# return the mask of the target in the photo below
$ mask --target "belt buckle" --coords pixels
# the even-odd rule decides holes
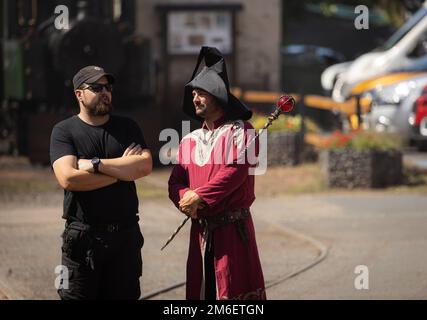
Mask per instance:
[[[117,232],[119,228],[120,227],[116,224],[111,224],[107,225],[107,231],[110,232]]]

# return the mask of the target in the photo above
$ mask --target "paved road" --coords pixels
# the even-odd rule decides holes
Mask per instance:
[[[326,259],[312,268],[268,290],[267,294],[270,299],[404,299],[412,298],[424,300],[427,296],[427,195],[391,195],[378,192],[349,193],[258,199],[253,206],[258,242],[266,280],[268,281],[297,270],[316,258],[319,253],[316,247],[282,228],[290,228],[315,238],[329,247],[329,253]],[[57,206],[44,207],[40,206],[34,207],[16,204],[0,207],[0,299],[5,296],[28,299],[57,299],[53,284],[55,279],[54,268],[59,263],[60,235],[63,224],[60,219],[61,208]],[[172,231],[183,220],[169,202],[157,200],[145,200],[141,206],[142,217],[141,226],[147,242],[143,249],[144,269],[142,288],[143,293],[184,280],[189,225],[185,227],[175,240],[162,253],[159,249]],[[356,265],[366,265],[369,269],[369,290],[356,290],[354,284]],[[184,291],[182,287],[153,299],[184,299]]]
[[[15,299],[58,299],[54,286],[55,276],[54,270],[60,261],[60,235],[64,223],[60,220],[61,207],[34,208],[29,206],[9,205],[0,209],[0,262],[0,299],[5,296]],[[141,286],[142,294],[146,294],[160,288],[166,287],[185,280],[185,266],[187,253],[189,230],[189,224],[184,227],[182,231],[164,251],[159,250],[174,229],[179,225],[183,218],[169,202],[152,200],[143,202],[141,206],[141,220],[140,225],[146,240],[142,253],[144,262],[143,279]],[[256,218],[261,255],[265,266],[267,280],[274,279],[297,269],[313,260],[317,254],[316,249],[269,223]],[[184,299],[185,295],[183,286],[154,299]],[[278,260],[276,255],[272,254],[273,249],[275,253],[283,251]]]
[[[380,193],[361,193],[344,195],[303,196],[290,199],[276,199],[269,202],[268,216],[279,224],[283,224],[312,236],[330,247],[329,255],[324,261],[313,268],[277,287],[270,290],[270,298],[279,299],[427,299],[427,195],[384,195]],[[357,265],[367,265],[369,272],[369,290],[356,290],[354,284],[356,276],[354,270]],[[253,209],[260,209],[264,207],[265,203],[257,203]]]

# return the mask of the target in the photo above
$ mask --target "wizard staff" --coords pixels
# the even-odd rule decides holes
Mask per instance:
[[[240,155],[246,152],[248,149],[255,141],[273,122],[275,120],[283,113],[290,112],[293,108],[295,104],[295,100],[292,96],[288,95],[284,95],[280,97],[277,103],[276,109],[272,112],[268,118],[268,120],[263,127],[246,146],[242,151]],[[169,238],[161,249],[162,250],[171,242],[190,218],[189,216],[183,220],[183,221]]]

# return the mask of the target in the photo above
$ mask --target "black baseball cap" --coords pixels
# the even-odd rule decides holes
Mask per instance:
[[[84,83],[94,83],[100,79],[101,77],[105,76],[107,77],[110,84],[114,83],[115,79],[113,75],[104,71],[104,69],[98,66],[86,66],[77,72],[77,73],[73,78],[73,82],[74,90],[76,90]]]

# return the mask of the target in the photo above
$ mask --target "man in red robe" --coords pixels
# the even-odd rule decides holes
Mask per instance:
[[[192,300],[200,299],[213,300],[227,299],[262,300],[266,299],[264,280],[256,242],[254,226],[249,208],[255,199],[253,170],[256,165],[245,150],[255,133],[251,124],[247,120],[253,115],[248,108],[230,93],[225,63],[221,54],[216,48],[202,47],[197,65],[190,82],[186,85],[183,109],[190,116],[203,122],[202,128],[194,131],[182,139],[177,157],[177,161],[169,180],[169,197],[180,211],[192,218],[189,252],[187,263],[187,279],[186,298]],[[202,58],[205,58],[206,67],[195,77]],[[258,147],[255,142],[254,147],[256,155]]]

